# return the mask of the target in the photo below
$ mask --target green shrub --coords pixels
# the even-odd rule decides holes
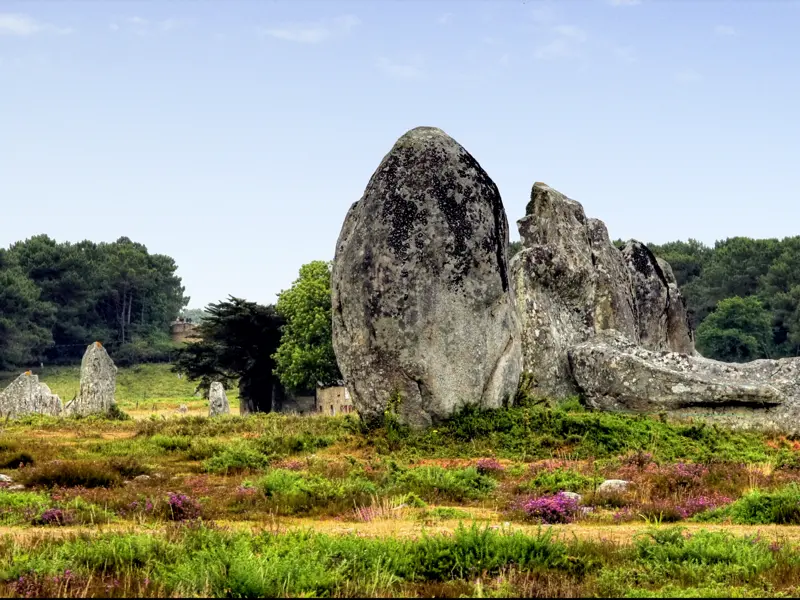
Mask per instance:
[[[451,520],[460,519],[458,520],[468,519],[471,517],[470,513],[453,507],[435,507],[424,511],[418,515],[418,519],[425,521],[434,521]]]
[[[497,483],[495,479],[479,473],[475,467],[470,467],[455,469],[447,469],[437,466],[425,466],[399,471],[394,474],[395,484],[406,491],[412,491],[425,498],[444,498],[456,501],[484,498],[497,487]]]
[[[37,515],[52,506],[52,502],[49,496],[40,492],[22,491],[10,492],[4,489],[0,489],[0,523],[8,525],[14,524],[18,524],[29,521],[32,515]]]
[[[735,524],[769,524],[792,525],[800,524],[800,486],[793,483],[778,490],[772,491],[754,490],[746,494],[730,505],[714,511],[713,517],[720,518],[728,517]]]
[[[168,452],[181,451],[185,451],[189,449],[192,442],[191,438],[187,436],[177,436],[155,435],[151,437],[151,443]]]
[[[321,476],[283,469],[273,469],[255,483],[256,487],[280,510],[287,513],[306,512],[316,509],[321,509],[334,505],[345,504],[351,507],[355,504],[366,504],[378,491],[376,486],[368,480],[358,477],[335,481]]]
[[[540,472],[531,480],[520,487],[525,490],[542,493],[556,493],[562,491],[580,492],[592,489],[599,483],[602,482],[602,478],[598,478],[588,477],[570,469],[563,469],[559,468],[551,471],[544,471]]]
[[[226,446],[221,447],[219,453],[212,456],[203,462],[203,467],[206,472],[220,474],[225,474],[250,470],[255,471],[267,469],[271,457],[264,454],[245,441],[239,441]]]

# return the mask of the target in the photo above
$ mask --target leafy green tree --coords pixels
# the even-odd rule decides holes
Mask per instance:
[[[522,245],[521,241],[513,241],[509,243],[509,259],[515,255],[522,250]]]
[[[190,379],[199,381],[198,389],[207,395],[211,382],[220,381],[228,390],[238,380],[241,412],[269,412],[274,408],[274,399],[282,397],[282,389],[277,378],[274,374],[275,362],[272,357],[279,347],[284,320],[278,315],[273,306],[265,306],[230,296],[227,301],[209,305],[205,310],[207,314],[200,322],[198,330],[201,341],[190,343],[179,350],[173,368],[174,372],[183,373]]]
[[[706,357],[729,362],[742,362],[769,357],[772,338],[771,316],[755,296],[745,298],[737,297],[728,298],[719,302],[716,308],[701,324],[697,331],[697,348]]]
[[[19,268],[40,290],[42,300],[56,306],[56,318],[52,328],[53,346],[47,353],[48,359],[60,362],[80,359],[88,342],[102,340],[115,359],[124,359],[128,362],[154,357],[171,347],[169,339],[169,325],[187,303],[174,260],[167,256],[148,253],[146,247],[123,237],[110,244],[85,241],[76,244],[59,243],[45,235],[39,235],[13,245],[8,250],[8,261]]]
[[[771,264],[767,272],[762,279],[760,298],[773,314],[773,341],[780,356],[797,356],[800,352],[800,236],[783,239],[780,244],[780,253]]]
[[[7,252],[0,250],[0,368],[7,369],[27,365],[39,359],[43,353],[53,342],[51,330],[55,317],[55,307],[41,300],[41,292],[34,282],[30,280],[20,268],[9,264]]]
[[[670,264],[679,287],[686,285],[701,275],[704,267],[713,254],[712,249],[695,239],[690,239],[685,242],[681,241],[671,242],[661,245],[651,244],[647,245],[655,255],[664,259]]]
[[[314,261],[301,267],[298,278],[289,289],[281,292],[276,307],[277,311],[286,321],[280,346],[275,354],[276,372],[284,386],[291,391],[316,388],[318,384],[323,386],[335,384],[341,379],[332,344],[331,277],[330,264],[323,261]]]

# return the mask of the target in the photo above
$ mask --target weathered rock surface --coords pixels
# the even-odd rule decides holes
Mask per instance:
[[[596,332],[613,329],[621,332],[634,342],[649,348],[694,352],[684,305],[676,284],[672,285],[650,251],[640,242],[630,242],[622,252],[611,243],[605,224],[596,219],[587,219],[580,204],[542,183],[536,182],[525,215],[518,223],[523,248],[510,263],[511,277],[522,327],[522,344],[525,370],[533,376],[533,391],[544,396],[563,397],[577,394],[579,389],[570,371],[568,349],[593,338]]]
[[[96,342],[88,346],[81,363],[80,387],[78,396],[67,404],[65,411],[69,414],[85,416],[84,415],[108,413],[115,401],[116,379],[117,369],[107,352],[100,342]]]
[[[213,382],[210,387],[209,392],[209,416],[225,415],[230,414],[229,402],[222,383],[218,382]]]
[[[53,394],[48,386],[38,381],[38,376],[28,371],[22,374],[0,393],[0,416],[14,418],[29,414],[41,414],[55,416],[61,415],[63,408],[61,400],[57,395]]]
[[[405,423],[421,428],[450,415],[465,404],[496,408],[514,397],[521,369],[520,330],[508,279],[508,226],[498,188],[476,161],[462,146],[437,128],[421,127],[402,135],[374,173],[361,199],[350,208],[338,239],[332,277],[333,343],[337,360],[359,414],[369,420],[381,416],[394,395],[399,394],[398,414]]]
[[[618,479],[610,479],[602,482],[596,490],[598,494],[608,494],[623,493],[627,491],[631,484],[630,481]]]
[[[630,411],[646,413],[661,412],[705,417],[741,427],[753,426],[790,432],[800,432],[800,358],[755,361],[741,364],[725,363],[683,353],[651,351],[636,345],[617,332],[610,330],[598,334],[594,339],[575,346],[569,353],[573,376],[588,404],[597,409]]]

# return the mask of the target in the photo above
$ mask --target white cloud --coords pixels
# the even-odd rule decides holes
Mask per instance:
[[[261,28],[260,33],[278,39],[300,43],[315,44],[323,42],[333,38],[346,35],[359,25],[361,21],[353,15],[344,15],[328,21],[302,24],[289,24],[275,28]]]
[[[501,66],[505,67],[509,65],[510,61],[510,56],[507,52],[500,57],[500,58],[498,62]]]
[[[609,3],[613,6],[630,6],[639,5],[641,2],[641,0],[609,0]]]
[[[733,27],[725,25],[716,25],[714,28],[714,33],[719,36],[734,36],[738,33]]]
[[[674,78],[677,83],[684,84],[689,84],[698,82],[702,80],[702,75],[696,71],[692,69],[685,69],[674,74]]]
[[[149,36],[155,33],[165,33],[182,28],[189,23],[188,20],[172,18],[157,21],[153,21],[139,16],[129,16],[117,20],[109,24],[109,29],[114,32],[123,31],[140,36]]]
[[[380,57],[377,62],[377,67],[387,75],[394,78],[407,80],[414,79],[418,79],[422,77],[424,73],[422,66],[422,59],[418,57],[409,62],[398,63],[390,60],[384,57]]]
[[[55,26],[51,24],[40,22],[27,15],[16,13],[0,13],[0,35],[10,35],[24,37],[44,33],[63,35],[74,32],[71,28],[64,28]]]
[[[452,20],[453,14],[448,12],[441,15],[436,21],[440,24],[445,25],[449,24]]]
[[[535,58],[542,60],[549,60],[563,58],[573,57],[578,55],[580,46],[587,40],[587,35],[581,28],[571,25],[558,25],[551,30],[556,35],[550,42],[537,48],[534,53]]]

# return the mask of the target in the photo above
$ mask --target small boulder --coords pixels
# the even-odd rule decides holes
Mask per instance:
[[[231,414],[228,400],[223,386],[221,382],[213,382],[210,387],[209,392],[209,417]]]
[[[21,491],[26,489],[25,485],[19,484],[15,484],[10,486],[7,488],[7,491]]]
[[[629,489],[631,482],[626,480],[614,479],[610,479],[602,482],[598,487],[596,491],[600,494],[607,494],[624,493]]]
[[[7,475],[3,474],[0,474],[0,482],[6,483],[10,483],[14,480],[12,478]]]
[[[579,503],[583,500],[581,499],[583,498],[581,494],[569,491],[564,491],[560,493],[562,496],[575,501],[575,502]]]

